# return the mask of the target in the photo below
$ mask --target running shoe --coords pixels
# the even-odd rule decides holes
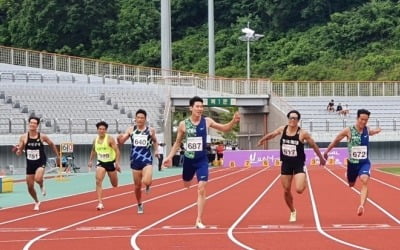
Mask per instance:
[[[143,214],[144,212],[143,204],[138,204],[137,207],[137,213],[139,214]]]
[[[362,216],[364,212],[364,207],[361,205],[360,205],[357,210],[357,214],[358,216]]]
[[[33,208],[34,211],[39,211],[40,203],[41,202],[36,202],[34,206],[34,210]]]
[[[201,222],[197,222],[195,226],[197,229],[204,229],[207,227]]]
[[[104,208],[104,205],[101,203],[100,202],[96,208],[98,211],[101,210],[105,209]]]
[[[289,223],[290,222],[296,222],[297,218],[297,215],[296,210],[290,213]]]

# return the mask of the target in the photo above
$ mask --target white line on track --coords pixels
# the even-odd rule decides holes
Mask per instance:
[[[367,198],[367,201],[371,203],[371,204],[377,208],[386,215],[398,224],[400,224],[400,220],[386,210],[382,207],[380,206],[375,202],[369,198]],[[341,178],[330,170],[328,168],[327,170],[330,174],[334,176],[347,186],[348,186],[348,183]],[[355,192],[359,194],[361,193],[355,188],[353,186],[351,189]]]
[[[371,176],[370,175],[370,179],[371,179],[380,183],[387,186],[400,191],[400,188],[387,183],[383,181],[378,179]],[[375,169],[373,170],[378,172],[385,173],[386,173],[390,175],[392,173],[388,173],[380,170]],[[346,167],[342,165],[338,165],[344,169],[346,169]],[[395,174],[394,176],[396,176]]]
[[[197,202],[196,202],[181,209],[147,226],[136,232],[131,238],[131,245],[133,249],[138,250],[140,249],[136,242],[137,237],[143,232],[167,220],[191,208],[197,205]],[[207,200],[226,191],[255,176],[265,171],[266,171],[266,169],[262,169],[253,174],[234,183],[210,195],[206,198]]]
[[[76,226],[81,224],[101,218],[109,215],[114,214],[127,209],[137,206],[137,204],[133,204],[133,205],[126,206],[112,211],[83,220],[63,227],[61,228],[56,229],[40,235],[31,240],[24,246],[23,250],[28,250],[34,243],[47,236]],[[146,201],[145,203],[163,198],[167,196],[171,195],[187,190],[187,188],[183,188],[167,193],[153,198]],[[238,170],[240,171],[231,172],[227,174],[218,177],[212,180],[213,181],[238,173],[243,171],[245,170]],[[195,186],[197,185],[192,185]]]
[[[333,236],[327,233],[322,229],[316,204],[314,196],[312,189],[310,178],[306,168],[306,174],[308,185],[308,189],[309,189],[313,212],[316,226],[319,233],[328,238],[341,244],[352,247],[357,249],[368,250],[370,249],[360,246],[344,241]],[[330,171],[329,168],[328,171]]]
[[[280,173],[270,184],[257,198],[232,225],[227,232],[228,236],[234,243],[243,248],[249,250],[251,250],[254,249],[244,244],[238,240],[234,237],[233,232],[234,229],[253,208],[261,199],[267,193],[280,177]]]
[[[52,210],[44,211],[46,212],[35,213],[31,215],[25,216],[10,220],[6,221],[0,222],[0,226],[2,225],[11,223],[35,217],[52,213],[66,209],[86,205],[92,203],[97,202],[97,198],[96,200],[92,200],[84,202],[57,208]],[[155,185],[152,185],[153,188],[158,187],[164,186],[170,184],[182,181],[180,176],[178,176],[177,179],[167,182]],[[134,190],[114,195],[112,195],[102,198],[105,200],[118,197],[125,195],[129,195],[135,192],[134,191]],[[57,198],[51,200],[56,200],[64,198],[72,197],[77,195],[89,193],[94,192],[92,191],[88,192],[79,193],[74,195],[70,195]],[[213,173],[227,170],[225,169],[221,169],[223,170],[213,171]],[[164,178],[168,178],[169,177],[164,177]],[[131,184],[126,184],[129,185],[133,185]]]
[[[380,180],[373,177],[371,177],[369,178],[384,185],[394,189],[400,191],[400,188],[392,185]]]
[[[398,174],[387,172],[388,171],[383,171],[378,168],[374,168],[373,170],[379,172],[389,175],[397,177],[400,177],[400,175]]]

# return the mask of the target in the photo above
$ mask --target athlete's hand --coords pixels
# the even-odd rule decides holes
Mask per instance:
[[[122,147],[125,142],[123,139],[123,134],[119,134],[117,137],[117,142],[118,146]]]
[[[117,171],[117,172],[121,173],[121,168],[119,163],[115,163],[115,168]]]
[[[89,160],[88,165],[88,171],[91,172],[92,166],[92,162],[93,161]]]
[[[240,116],[239,112],[235,112],[235,113],[232,120],[236,123],[238,123],[240,120]]]
[[[320,166],[325,166],[326,164],[326,159],[325,161],[324,157],[320,157]]]
[[[326,150],[323,155],[323,156],[325,159],[326,161],[328,158],[328,153]]]
[[[162,164],[163,167],[171,167],[172,165],[172,159],[167,157],[167,159],[166,157]]]

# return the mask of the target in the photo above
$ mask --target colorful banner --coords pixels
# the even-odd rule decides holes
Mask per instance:
[[[280,154],[279,150],[229,150],[224,151],[223,160],[223,167],[259,167],[276,166],[280,166]],[[326,165],[346,165],[348,154],[347,148],[333,148],[328,155],[328,159]],[[305,149],[306,159],[306,166],[319,166],[319,157],[315,153],[312,148]],[[326,149],[320,148],[322,154]]]

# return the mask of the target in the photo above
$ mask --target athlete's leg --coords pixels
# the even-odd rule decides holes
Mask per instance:
[[[141,193],[142,181],[142,170],[135,170],[133,169],[132,171],[133,179],[135,187],[135,189],[134,187],[136,199],[138,204],[141,204],[141,197],[142,191]]]
[[[193,160],[187,159],[185,158],[183,161],[183,165],[182,176],[183,184],[185,188],[190,188],[192,181],[193,178],[196,172],[196,168],[195,168]]]
[[[306,174],[304,173],[298,173],[294,175],[294,180],[297,194],[302,194],[306,187]]]
[[[107,173],[109,177],[111,184],[113,187],[117,187],[118,185],[118,175],[116,170],[112,171],[108,171]]]
[[[369,175],[363,174],[364,175],[360,175],[360,179],[362,186],[360,192],[360,205],[358,209],[357,213],[360,217],[364,212],[364,206],[366,202],[368,195],[368,187]]]
[[[106,169],[105,168],[100,166],[96,166],[96,191],[99,204],[102,204],[102,184],[106,173]]]
[[[36,169],[35,174],[35,182],[38,183],[39,186],[43,196],[47,195],[46,194],[46,192],[44,186],[44,169],[45,171],[44,167],[40,167]]]
[[[281,175],[281,181],[284,192],[284,197],[285,201],[291,212],[294,212],[295,210],[294,206],[293,205],[293,197],[291,193],[291,185],[293,177],[292,175]]]
[[[142,171],[142,182],[146,187],[146,188],[150,186],[152,183],[153,167],[152,165],[148,165],[144,167]]]
[[[36,203],[40,202],[39,201],[37,197],[37,195],[34,187],[35,179],[35,174],[27,174],[26,176],[26,180],[28,191],[29,193]]]
[[[199,181],[198,186],[198,198],[197,202],[198,208],[198,212],[197,216],[196,223],[202,223],[202,219],[205,205],[206,201],[206,189],[207,181]]]

